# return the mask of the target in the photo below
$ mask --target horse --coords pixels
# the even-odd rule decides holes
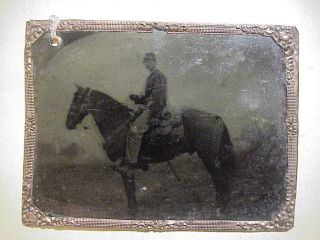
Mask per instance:
[[[191,154],[197,153],[204,164],[214,183],[216,193],[217,211],[221,212],[226,209],[230,200],[230,184],[232,180],[232,172],[234,168],[234,158],[233,145],[231,141],[227,127],[221,117],[212,114],[189,108],[181,110],[181,122],[180,126],[183,132],[182,137],[176,143],[167,143],[163,142],[156,145],[151,145],[143,139],[140,151],[139,158],[146,157],[142,161],[146,161],[150,164],[169,161],[184,153]],[[134,215],[138,212],[138,205],[135,195],[134,169],[126,167],[123,163],[126,161],[126,151],[127,137],[131,122],[134,116],[134,111],[126,106],[120,103],[110,96],[99,91],[78,86],[74,96],[67,116],[66,125],[67,129],[76,129],[77,124],[81,123],[85,116],[91,114],[105,142],[104,146],[108,159],[113,162],[113,169],[119,172],[122,178],[127,199],[129,214]]]

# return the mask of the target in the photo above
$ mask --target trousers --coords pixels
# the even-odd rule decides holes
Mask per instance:
[[[138,162],[138,158],[142,141],[142,139],[144,135],[149,129],[150,113],[148,110],[144,110],[136,120],[132,123],[131,122],[130,128],[128,132],[127,139],[126,158],[130,163],[135,164]]]

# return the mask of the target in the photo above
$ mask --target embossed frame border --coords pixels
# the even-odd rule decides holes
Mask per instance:
[[[156,30],[176,34],[186,33],[217,34],[260,35],[272,38],[284,51],[285,74],[287,93],[287,132],[288,138],[287,153],[288,167],[286,175],[286,200],[280,210],[271,221],[243,221],[221,220],[130,220],[60,217],[53,217],[41,212],[33,202],[32,195],[36,137],[35,98],[33,64],[31,46],[44,34],[50,32],[51,25],[50,21],[36,20],[27,21],[26,28],[25,59],[25,99],[26,103],[25,116],[25,143],[22,200],[22,221],[24,225],[33,227],[58,228],[121,230],[152,231],[268,231],[286,231],[292,228],[294,224],[294,213],[296,193],[296,187],[298,148],[298,32],[296,28],[291,26],[249,25],[210,25],[206,24],[141,22],[82,20],[62,20],[59,24],[57,32],[72,31],[149,32]]]

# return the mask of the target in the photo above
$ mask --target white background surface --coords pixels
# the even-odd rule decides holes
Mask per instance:
[[[24,0],[0,0],[0,105],[1,109],[0,114],[1,139],[0,150],[0,239],[33,239],[132,239],[264,239],[320,239],[319,219],[320,211],[320,196],[319,192],[320,174],[320,167],[318,124],[320,120],[320,100],[318,96],[320,89],[320,69],[319,65],[320,49],[318,45],[320,41],[320,0],[287,0],[281,1],[277,0],[251,1],[247,0],[235,1],[228,0],[218,1],[175,1],[171,0],[151,1],[102,1]],[[206,22],[218,24],[239,24],[243,23],[254,24],[273,24],[294,25],[298,27],[300,34],[300,116],[298,186],[295,228],[289,232],[281,233],[210,233],[188,232],[158,233],[118,232],[94,231],[65,231],[34,229],[24,227],[21,223],[21,198],[23,155],[24,105],[24,62],[23,58],[24,46],[25,22],[31,19],[47,19],[52,13],[63,19],[69,18],[86,19],[132,20],[190,22]]]

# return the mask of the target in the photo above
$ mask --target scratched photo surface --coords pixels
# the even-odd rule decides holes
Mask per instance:
[[[203,220],[207,219],[270,220],[285,201],[285,175],[287,168],[286,100],[284,52],[270,37],[247,35],[167,34],[162,32],[144,33],[114,32],[66,32],[62,34],[63,44],[57,48],[49,45],[48,36],[44,35],[32,47],[34,69],[36,98],[35,104],[37,117],[36,122],[37,135],[33,195],[35,204],[40,210],[51,215],[119,219],[174,219]],[[188,152],[180,154],[168,161],[148,164],[148,170],[134,169],[136,208],[133,214],[128,205],[127,193],[121,173],[114,169],[114,162],[110,161],[109,156],[112,151],[117,151],[117,147],[104,149],[106,140],[101,133],[94,118],[90,113],[73,129],[67,129],[66,122],[71,104],[79,88],[99,91],[129,109],[136,109],[135,104],[129,98],[130,94],[143,94],[147,78],[150,74],[143,62],[146,53],[155,53],[157,69],[166,76],[167,83],[167,107],[171,113],[184,113],[185,109],[194,109],[202,115],[219,117],[228,131],[233,157],[232,171],[223,171],[227,184],[223,182],[218,193],[219,182],[214,180],[218,173],[209,174],[208,167],[202,157],[208,146],[206,141],[198,141],[198,145]],[[229,197],[228,204],[222,212],[217,199],[228,188]],[[209,133],[205,127],[201,137],[211,136],[216,142],[219,131]],[[200,128],[202,123],[195,120],[188,131]],[[116,126],[116,122],[110,122],[110,126]],[[216,166],[224,162],[215,162]]]

